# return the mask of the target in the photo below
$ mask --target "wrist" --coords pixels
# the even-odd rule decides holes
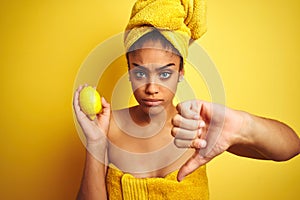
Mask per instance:
[[[86,146],[92,146],[90,147],[97,146],[107,146],[107,138],[108,137],[104,136],[98,139],[86,139]]]
[[[86,144],[86,148],[89,153],[95,157],[95,158],[103,163],[106,156],[107,146],[107,140],[105,137],[105,139],[97,141],[87,141]]]
[[[238,111],[240,116],[241,121],[240,123],[240,127],[236,135],[235,141],[234,144],[243,145],[250,145],[253,143],[252,140],[253,137],[251,135],[251,127],[253,123],[253,120],[250,114],[246,112],[242,111]]]

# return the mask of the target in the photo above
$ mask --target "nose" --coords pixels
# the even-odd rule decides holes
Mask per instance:
[[[159,87],[156,83],[150,82],[146,85],[145,93],[146,92],[148,94],[157,94],[159,91]]]

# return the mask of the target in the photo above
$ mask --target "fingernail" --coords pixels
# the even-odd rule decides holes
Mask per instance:
[[[206,140],[201,140],[200,143],[201,148],[205,148],[207,144]]]
[[[182,177],[178,177],[177,179],[179,183],[180,182],[182,181]]]
[[[195,115],[194,114],[193,119],[198,120],[196,119],[200,119],[200,116],[199,115]]]
[[[199,128],[205,127],[205,122],[204,121],[200,121],[199,127],[201,127]]]

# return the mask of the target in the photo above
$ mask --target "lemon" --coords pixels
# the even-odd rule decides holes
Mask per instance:
[[[80,92],[79,97],[79,103],[82,111],[92,120],[93,120],[96,118],[96,114],[97,114],[102,111],[102,106],[99,93],[98,94],[97,90],[90,86],[86,86],[88,87],[84,87]]]

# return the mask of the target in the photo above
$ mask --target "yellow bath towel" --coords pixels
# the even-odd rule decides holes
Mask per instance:
[[[163,178],[135,178],[134,176],[122,172],[115,167],[111,165],[108,169],[107,178],[106,177],[107,190],[109,199],[114,200],[181,200],[209,200],[208,187],[208,182],[206,174],[206,170],[205,165],[199,168],[180,182],[177,181],[177,176],[178,170],[173,172],[169,174]]]
[[[188,46],[190,42],[199,38],[205,33],[207,28],[206,23],[206,0],[137,0],[133,8],[129,22],[126,29],[124,40],[126,50],[128,50],[139,38],[157,28],[165,38],[170,41],[183,57],[186,58],[187,54]]]

